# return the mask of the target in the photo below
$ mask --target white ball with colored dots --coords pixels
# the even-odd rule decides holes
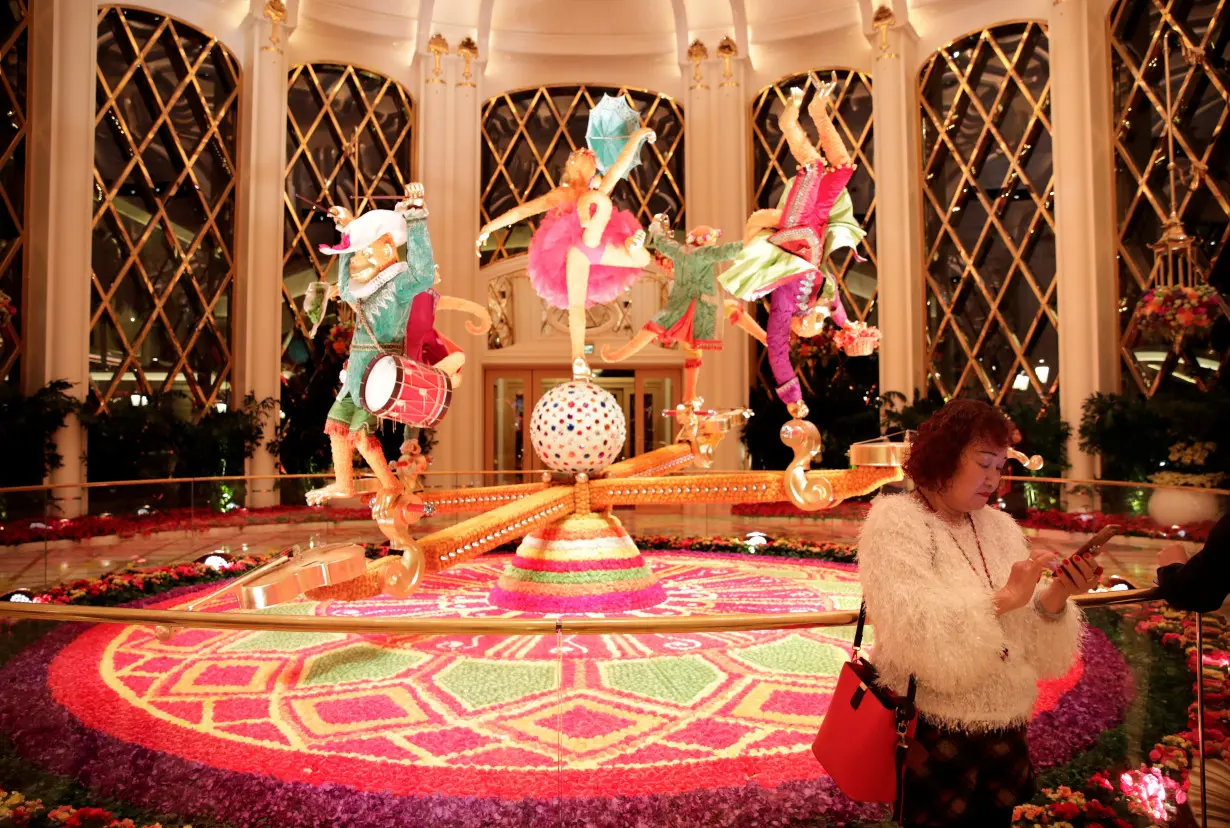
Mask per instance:
[[[531,443],[537,455],[546,466],[556,471],[574,473],[599,471],[614,463],[623,450],[627,430],[624,414],[614,396],[605,390],[591,383],[574,381],[556,386],[541,397],[533,411],[530,426]]]

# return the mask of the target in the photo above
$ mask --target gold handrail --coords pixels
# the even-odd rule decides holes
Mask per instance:
[[[110,623],[202,629],[397,635],[476,635],[480,634],[531,635],[567,634],[592,635],[757,631],[854,625],[858,613],[852,610],[775,614],[734,614],[664,618],[592,618],[563,616],[557,619],[457,618],[383,618],[289,616],[242,612],[195,612],[130,608],[0,602],[0,615],[17,619],[68,622]],[[1081,607],[1098,607],[1157,600],[1160,591],[1154,588],[1090,593],[1074,598]]]
[[[85,489],[234,481],[321,479],[333,477],[331,472],[270,475],[241,475],[194,477],[50,484],[0,488],[0,495],[69,489]],[[1013,482],[1053,484],[1068,486],[1105,486],[1144,489],[1162,489],[1230,496],[1230,489],[1204,488],[1153,483],[1005,475],[1001,480]],[[542,470],[474,470],[453,472],[428,471],[420,475],[426,477],[487,477],[517,475],[524,477],[541,478]],[[689,474],[728,474],[732,472],[712,469],[691,469]]]

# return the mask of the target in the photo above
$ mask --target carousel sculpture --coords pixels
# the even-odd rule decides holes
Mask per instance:
[[[713,267],[733,257],[737,264],[719,279],[727,288],[751,276],[747,261],[772,259],[779,278],[755,289],[784,310],[770,319],[770,344],[791,331],[812,336],[830,315],[849,328],[817,262],[833,244],[856,244],[862,234],[840,207],[849,160],[830,150],[835,169],[826,171],[813,147],[781,210],[751,217],[746,243],[715,246],[720,231],[696,227],[685,246],[673,240],[663,216],[652,225],[651,244],[675,261],[676,281],[667,305],[651,325],[607,359],[622,359],[653,341],[679,340],[688,349],[689,381],[685,402],[672,411],[678,430],[674,445],[617,462],[625,444],[625,417],[613,396],[593,382],[585,358],[584,308],[610,300],[634,280],[649,261],[645,234],[632,215],[611,205],[610,193],[654,136],[624,100],[606,98],[591,114],[586,148],[570,154],[557,189],[490,222],[477,240],[533,214],[548,212],[530,243],[530,279],[546,303],[569,310],[574,378],[541,397],[530,418],[531,446],[548,469],[540,483],[415,492],[392,472],[370,438],[379,417],[428,428],[445,416],[463,357],[457,347],[437,336],[427,310],[452,306],[479,316],[478,334],[490,322],[481,308],[442,297],[425,299],[424,313],[416,315],[419,297],[431,296],[435,275],[422,188],[415,184],[395,211],[372,211],[355,219],[336,213],[342,240],[326,251],[338,257],[338,287],[323,292],[352,304],[360,321],[337,403],[326,427],[335,451],[337,481],[308,495],[311,503],[356,493],[370,500],[373,518],[398,554],[367,563],[362,545],[348,544],[290,551],[224,588],[239,595],[241,609],[254,609],[298,598],[354,600],[379,595],[406,596],[425,574],[448,569],[520,538],[515,556],[491,592],[491,602],[505,609],[545,613],[626,611],[652,607],[664,599],[662,587],[612,510],[616,507],[646,504],[730,504],[790,501],[805,510],[826,509],[901,479],[906,442],[881,438],[854,446],[847,470],[810,470],[821,447],[819,433],[782,376],[782,394],[795,418],[782,427],[781,437],[795,455],[786,471],[682,474],[688,466],[710,468],[718,442],[751,411],[705,409],[694,393],[700,350],[721,345],[715,327],[718,298]],[[474,515],[441,530],[415,538],[414,524],[426,515]],[[350,470],[351,446],[358,448],[376,476],[355,481]],[[826,85],[811,112],[821,126],[827,118]],[[783,119],[795,118],[802,93],[797,91]],[[745,313],[739,327],[765,336]],[[827,193],[827,206],[812,204],[817,190]]]

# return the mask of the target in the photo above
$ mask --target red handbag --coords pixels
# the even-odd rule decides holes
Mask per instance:
[[[845,795],[856,802],[885,802],[894,804],[893,820],[900,820],[904,797],[903,783],[906,755],[917,726],[915,701],[916,683],[911,675],[906,696],[898,696],[879,686],[874,666],[859,655],[866,617],[865,603],[860,609],[851,661],[843,665],[833,697],[812,748],[814,754],[829,775]]]

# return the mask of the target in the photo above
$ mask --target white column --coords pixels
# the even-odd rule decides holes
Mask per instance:
[[[914,389],[925,387],[924,340],[924,289],[917,89],[917,36],[906,19],[905,3],[899,1],[894,24],[883,31],[875,30],[868,35],[876,52],[872,84],[875,139],[874,165],[876,176],[878,291],[878,325],[884,333],[879,354],[881,392],[896,391],[911,397]],[[872,30],[869,5],[864,3],[866,29]]]
[[[415,177],[425,185],[427,205],[431,213],[429,225],[436,261],[440,269],[440,293],[487,305],[486,283],[473,248],[479,230],[481,78],[483,63],[473,62],[470,80],[464,78],[464,62],[454,54],[442,59],[441,83],[432,82],[432,58],[423,55],[417,126],[420,144]],[[449,413],[437,428],[438,443],[433,453],[434,470],[462,472],[481,470],[491,465],[483,455],[484,402],[485,392],[483,373],[486,337],[469,334],[464,327],[469,315],[450,311],[437,317],[439,331],[462,347],[467,354],[462,385],[454,395]]]
[[[697,165],[689,173],[688,185],[689,197],[695,185],[704,200],[688,203],[689,225],[708,224],[724,230],[723,241],[733,241],[742,237],[743,226],[752,209],[749,204],[748,135],[749,101],[752,91],[746,88],[747,59],[740,57],[731,60],[731,77],[724,79],[721,60],[711,62],[708,80],[711,87],[708,113],[685,111],[688,153],[692,153],[694,140],[701,142],[699,149],[708,154],[708,166]],[[698,391],[711,407],[722,409],[748,406],[750,396],[749,381],[750,339],[740,330],[722,322],[723,351],[706,354]],[[731,432],[720,444],[714,460],[714,468],[730,470],[741,468],[743,454],[739,432]],[[708,120],[697,119],[706,114],[710,116]]]
[[[31,393],[54,379],[72,382],[71,396],[84,401],[88,390],[90,297],[95,99],[95,57],[98,46],[95,0],[41,0],[31,4],[29,74],[34,79],[29,95],[27,279],[25,391]],[[56,447],[64,464],[49,477],[52,484],[75,484],[85,480],[83,429],[75,417],[56,435]],[[69,518],[86,510],[84,489],[72,488],[55,491],[61,513]]]
[[[286,25],[278,25],[277,45],[271,42],[271,21],[264,16],[264,3],[253,0],[244,34],[246,59],[242,76],[241,105],[241,144],[238,161],[239,191],[236,291],[237,316],[232,405],[238,405],[249,392],[259,401],[270,397],[280,403],[281,301],[283,238],[283,203],[287,106],[287,61],[284,49],[290,33]],[[259,476],[276,474],[276,461],[265,447],[275,434],[280,408],[275,408],[264,424],[264,442],[247,464],[247,474]],[[274,480],[248,481],[246,504],[250,507],[277,505],[279,494]]]
[[[1106,20],[1111,0],[1057,0],[1051,10],[1049,31],[1053,134],[1059,332],[1060,408],[1063,418],[1077,428],[1083,403],[1093,392],[1112,392],[1118,389],[1121,374],[1119,365],[1116,281],[1114,270],[1114,231],[1110,207],[1115,201],[1110,159],[1113,155],[1110,61]],[[1069,445],[1072,478],[1093,479],[1097,471],[1096,459],[1079,451],[1079,437],[1074,433]]]

